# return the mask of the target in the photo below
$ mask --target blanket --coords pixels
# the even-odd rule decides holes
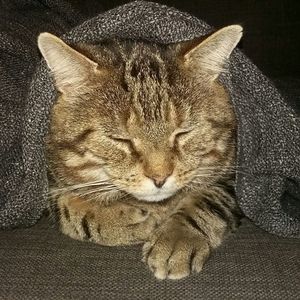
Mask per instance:
[[[138,1],[129,3],[98,15],[86,21],[63,1],[48,0],[7,1],[9,7],[0,8],[0,126],[0,228],[9,228],[34,224],[47,206],[47,163],[45,157],[45,139],[49,123],[49,114],[56,97],[56,92],[45,61],[38,62],[40,58],[37,51],[36,39],[39,32],[46,31],[59,35],[67,42],[75,43],[79,42],[96,43],[107,38],[120,38],[141,39],[165,44],[188,40],[210,33],[213,29],[203,21],[173,8],[150,2]],[[236,190],[237,200],[244,214],[256,224],[269,232],[283,236],[300,237],[300,121],[295,111],[288,105],[269,79],[239,50],[235,50],[230,59],[229,71],[222,75],[220,79],[229,91],[238,121],[237,163],[239,170],[236,175]],[[16,7],[27,7],[26,13],[15,14]]]

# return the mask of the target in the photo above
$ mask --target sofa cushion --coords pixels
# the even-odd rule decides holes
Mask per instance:
[[[50,227],[48,220],[43,219],[34,227],[9,231],[0,231],[0,299],[99,299],[103,300],[110,299],[116,300],[121,299],[133,300],[138,299],[186,299],[257,299],[299,299],[300,293],[300,239],[281,238],[265,232],[251,224],[248,220],[244,220],[237,233],[228,238],[226,242],[213,254],[201,273],[193,275],[181,281],[160,281],[156,280],[141,261],[141,247],[104,247],[92,243],[73,240],[59,233],[56,228]]]

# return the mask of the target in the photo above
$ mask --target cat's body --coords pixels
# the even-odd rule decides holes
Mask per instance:
[[[206,39],[172,45],[159,45],[136,41],[111,41],[96,45],[77,45],[78,52],[69,47],[56,37],[46,34],[40,35],[39,46],[54,75],[57,89],[61,93],[53,109],[48,140],[49,168],[55,183],[56,199],[62,231],[73,238],[92,241],[105,245],[118,245],[144,243],[143,253],[144,259],[157,278],[181,278],[193,271],[200,271],[211,249],[217,247],[228,233],[235,229],[238,223],[239,211],[232,193],[233,189],[235,163],[236,127],[234,112],[225,88],[216,79],[222,71],[227,59],[241,37],[241,26],[230,26],[217,32]]]

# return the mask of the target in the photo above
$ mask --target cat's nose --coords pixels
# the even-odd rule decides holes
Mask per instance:
[[[157,188],[161,188],[165,183],[167,179],[170,176],[168,175],[166,176],[157,176],[150,178],[153,180],[154,184]]]
[[[168,160],[167,156],[162,154],[160,155],[157,154],[149,160],[144,161],[143,166],[143,170],[144,176],[145,176],[152,180],[154,184],[157,188],[162,188],[166,182],[169,176],[171,176],[174,170],[174,166],[173,161]]]

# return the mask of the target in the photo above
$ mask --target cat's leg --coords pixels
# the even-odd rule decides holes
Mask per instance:
[[[88,201],[79,197],[69,196],[65,195],[58,198],[56,208],[61,230],[63,233],[75,239],[90,241],[109,246],[135,244],[145,242],[149,237],[155,226],[157,221],[147,210],[128,204],[117,201],[115,201],[108,205],[101,204],[96,202]]]
[[[230,194],[223,189],[216,187],[197,195],[193,194],[187,195],[182,199],[174,213],[153,231],[150,241],[145,244],[143,250],[143,257],[150,269],[158,279],[179,279],[189,275],[192,272],[199,272],[202,268],[204,263],[212,250],[221,244],[227,233],[231,232],[236,228],[240,218],[239,211],[234,200]]]

